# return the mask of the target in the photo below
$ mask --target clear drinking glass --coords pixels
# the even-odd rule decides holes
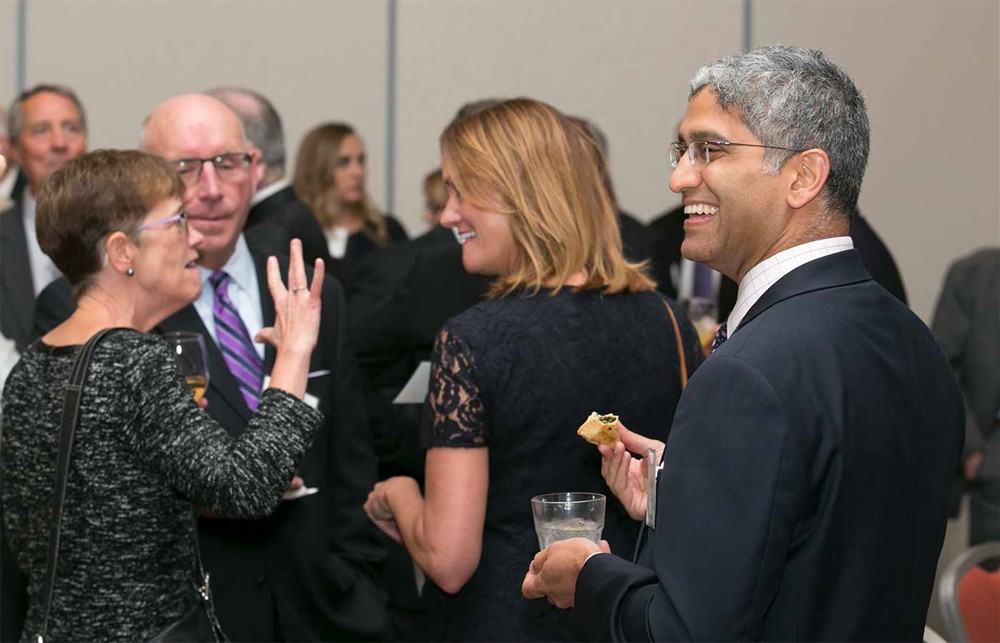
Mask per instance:
[[[206,347],[204,338],[200,333],[190,332],[170,332],[163,335],[164,340],[170,345],[181,371],[185,378],[187,384],[192,388],[196,402],[201,400],[208,386],[209,376]]]
[[[536,496],[531,499],[532,510],[536,532],[541,549],[545,549],[555,541],[578,537],[586,538],[599,545],[604,524],[606,498],[602,494],[586,492],[562,492]]]

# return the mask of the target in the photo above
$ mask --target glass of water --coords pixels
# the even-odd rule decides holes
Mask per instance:
[[[541,549],[545,549],[555,541],[579,537],[586,538],[596,544],[600,544],[601,534],[604,526],[606,497],[602,494],[586,492],[563,492],[536,496],[531,499],[532,510],[535,527]]]

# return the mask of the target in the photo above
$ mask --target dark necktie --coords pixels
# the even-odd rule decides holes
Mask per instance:
[[[230,275],[222,271],[216,271],[208,278],[216,293],[213,302],[213,311],[219,348],[230,371],[235,377],[248,407],[255,411],[258,405],[263,379],[263,362],[256,351],[248,332],[236,308],[228,296],[228,287],[231,281]]]
[[[711,345],[711,352],[713,353],[728,339],[727,322],[723,322],[720,326]]]

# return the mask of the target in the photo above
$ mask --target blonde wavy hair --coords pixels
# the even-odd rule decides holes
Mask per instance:
[[[536,294],[544,285],[558,292],[576,272],[583,271],[587,277],[578,290],[604,289],[607,293],[652,291],[656,284],[645,273],[645,264],[631,264],[624,258],[617,215],[608,192],[609,178],[603,155],[597,145],[577,124],[548,104],[528,98],[507,100],[451,123],[440,138],[442,154],[447,157],[456,176],[449,177],[463,197],[479,208],[493,210],[509,216],[517,256],[514,269],[494,282],[489,294],[493,296],[508,294],[524,286]]]
[[[308,132],[302,140],[298,151],[293,182],[293,189],[312,211],[323,228],[328,229],[334,225],[343,210],[352,209],[361,216],[363,224],[362,231],[377,247],[385,247],[388,243],[388,235],[384,216],[367,195],[367,190],[361,203],[356,207],[341,203],[337,197],[334,182],[334,170],[343,140],[348,136],[357,134],[351,126],[344,123],[331,122],[319,125]]]

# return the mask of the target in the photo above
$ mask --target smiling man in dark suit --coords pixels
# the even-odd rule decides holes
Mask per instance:
[[[725,58],[701,69],[692,83],[679,141],[673,144],[671,190],[682,194],[687,216],[682,253],[707,264],[740,284],[736,304],[716,339],[715,351],[698,370],[681,397],[667,445],[625,431],[614,449],[601,445],[604,475],[633,518],[647,520],[635,564],[581,538],[558,542],[537,555],[523,582],[524,595],[574,607],[574,622],[581,637],[594,640],[920,640],[947,520],[951,481],[963,444],[963,404],[946,360],[926,325],[868,275],[848,233],[869,152],[869,125],[863,97],[845,73],[816,51],[773,45]],[[656,480],[647,493],[644,460],[633,460],[625,448],[645,457],[650,447],[663,456]]]
[[[376,462],[362,402],[359,374],[343,334],[344,296],[338,282],[329,278],[324,285],[320,340],[313,354],[308,395],[327,419],[298,471],[306,486],[318,489],[316,494],[284,502],[272,517],[257,521],[204,517],[199,524],[204,563],[211,572],[217,610],[223,627],[234,640],[286,641],[379,639],[386,635],[388,623],[377,575],[384,554],[360,508],[368,490],[374,484]],[[144,129],[143,148],[176,164],[187,186],[184,207],[190,224],[205,236],[198,255],[203,275],[202,298],[162,323],[160,331],[197,331],[209,338],[209,412],[235,436],[243,432],[254,402],[245,382],[224,355],[223,321],[212,312],[222,289],[226,291],[250,337],[274,320],[270,299],[266,294],[265,259],[241,234],[254,190],[258,151],[246,140],[236,115],[217,99],[204,95],[184,95],[165,102],[152,113]],[[264,374],[275,359],[272,349],[257,351]]]
[[[82,104],[72,89],[59,85],[43,84],[23,92],[11,105],[7,125],[11,152],[21,165],[20,171],[27,183],[22,191],[12,193],[13,203],[6,211],[0,211],[0,334],[14,342],[18,351],[22,352],[31,339],[35,298],[52,280],[60,278],[60,272],[39,246],[35,231],[35,196],[42,180],[87,151],[86,117]],[[4,538],[0,536],[0,638],[5,641],[19,637],[25,607],[25,579],[6,552]]]
[[[0,284],[3,304],[0,308],[0,331],[15,342],[19,351],[23,351],[31,336],[33,310],[35,297],[49,283],[60,276],[58,269],[39,247],[35,233],[35,194],[42,181],[70,161],[84,154],[87,148],[86,118],[82,104],[72,89],[59,85],[39,85],[21,94],[12,104],[8,118],[8,131],[13,151],[27,181],[26,189],[16,198],[12,208],[0,216]]]

